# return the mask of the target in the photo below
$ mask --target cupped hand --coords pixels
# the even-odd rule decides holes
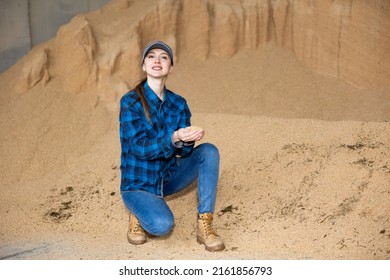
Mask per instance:
[[[187,127],[188,128],[182,128],[177,131],[178,138],[182,141],[186,142],[199,141],[204,137],[205,133],[206,132],[202,129],[201,128],[197,129],[194,130]]]

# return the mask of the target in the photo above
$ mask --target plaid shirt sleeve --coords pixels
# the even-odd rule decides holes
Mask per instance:
[[[180,123],[179,126],[180,128],[184,128],[192,125],[191,124],[190,120],[191,118],[191,112],[186,102],[184,109],[180,119]],[[182,157],[184,157],[189,154],[192,150],[194,146],[195,142],[190,142],[186,143],[183,143],[183,145],[181,149],[178,149],[177,154]]]

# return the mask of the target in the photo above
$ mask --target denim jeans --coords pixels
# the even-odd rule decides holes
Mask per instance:
[[[214,212],[219,172],[219,153],[217,148],[213,144],[205,143],[194,148],[190,156],[183,158],[178,158],[178,167],[174,172],[169,174],[163,184],[163,189],[164,197],[178,192],[184,189],[198,178],[198,213]],[[172,229],[174,222],[174,218],[173,214],[163,198],[148,192],[142,191],[123,191],[122,198],[126,206],[138,219],[142,227],[148,232],[153,235],[159,236],[166,235]]]

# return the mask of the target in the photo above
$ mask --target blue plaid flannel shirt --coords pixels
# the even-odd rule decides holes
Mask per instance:
[[[179,156],[183,157],[189,154],[194,147],[194,143],[173,143],[171,138],[174,131],[191,125],[190,123],[191,113],[185,99],[169,90],[164,88],[165,93],[163,101],[159,99],[146,82],[144,85],[144,91],[150,110],[151,124],[146,118],[143,107],[138,95],[134,90],[127,93],[121,98],[120,105],[120,114],[119,118],[120,126],[121,158],[121,191],[136,190],[146,191],[162,197],[163,195],[163,182],[168,173],[173,171],[177,165],[176,157]]]

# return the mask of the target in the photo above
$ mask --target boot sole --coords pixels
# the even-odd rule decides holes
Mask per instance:
[[[211,252],[220,251],[225,249],[225,245],[223,244],[212,247],[208,246],[204,243],[203,239],[198,236],[197,238],[197,242],[202,245],[204,245],[206,250]]]
[[[128,235],[127,238],[128,242],[134,245],[141,245],[145,243],[146,241],[146,237],[145,240],[134,240],[130,238],[129,237]]]

